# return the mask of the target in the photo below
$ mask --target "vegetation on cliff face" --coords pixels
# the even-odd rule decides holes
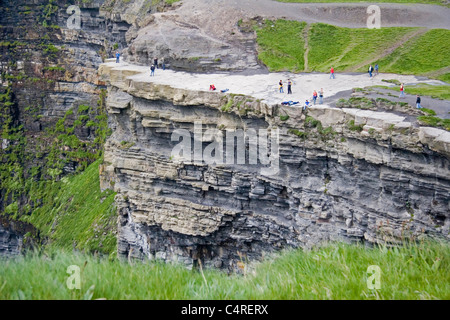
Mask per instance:
[[[261,263],[250,265],[245,260],[239,264],[244,275],[228,276],[222,272],[211,270],[191,271],[180,265],[173,265],[156,262],[124,262],[116,260],[110,261],[90,255],[56,252],[50,252],[46,255],[31,254],[0,264],[0,299],[214,299],[226,300],[239,299],[397,299],[450,299],[450,246],[435,242],[423,242],[416,244],[407,243],[401,247],[388,247],[383,245],[371,249],[360,245],[332,244],[308,251],[298,250],[286,251],[275,259],[269,257]],[[67,283],[69,275],[66,271],[70,265],[80,266],[81,289],[68,290]],[[368,282],[375,284],[368,266],[378,266],[380,271],[379,289],[368,286]]]
[[[2,206],[0,206],[0,214],[6,215],[11,219],[29,222],[39,230],[41,239],[50,245],[62,248],[72,248],[107,254],[114,254],[116,246],[115,233],[116,227],[115,223],[114,194],[110,192],[101,193],[99,186],[99,165],[101,161],[104,143],[110,132],[107,126],[107,116],[105,110],[106,90],[101,90],[96,109],[86,105],[80,105],[76,111],[70,110],[54,126],[47,129],[45,134],[32,141],[23,130],[23,125],[13,124],[15,118],[11,114],[15,109],[11,90],[9,86],[0,97],[0,104],[2,129],[1,134],[3,145],[0,154],[0,190],[2,190]],[[76,135],[77,131],[90,129],[95,136],[94,140],[82,140]],[[82,174],[67,176],[67,168],[74,168],[74,173]]]
[[[21,220],[32,224],[40,231],[40,235],[45,238],[49,247],[70,250],[74,249],[105,254],[115,256],[116,250],[116,214],[114,204],[115,193],[110,190],[100,192],[99,177],[99,165],[103,159],[99,159],[89,166],[86,170],[79,174],[62,178],[60,181],[43,181],[39,190],[29,192],[35,198],[39,198],[42,205],[33,210],[31,215],[22,216]]]

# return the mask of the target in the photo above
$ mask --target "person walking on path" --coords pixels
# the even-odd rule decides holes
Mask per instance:
[[[402,83],[400,87],[400,93],[399,98],[400,98],[405,96],[404,91],[404,84]]]
[[[292,94],[292,89],[291,91],[292,83],[292,82],[289,78],[288,80],[288,94]]]
[[[322,87],[319,93],[319,104],[323,104],[323,89]]]
[[[280,93],[284,93],[283,89],[283,85],[282,80],[280,80],[279,85],[279,91]]]
[[[419,95],[415,96],[417,97],[416,100],[416,108],[419,109],[424,108],[419,104],[421,103],[421,99]]]
[[[155,76],[155,65],[152,64],[151,68],[150,66],[151,71],[151,75],[149,76]]]
[[[116,63],[119,63],[120,55],[120,54],[117,50],[116,55]]]
[[[164,71],[166,67],[165,64],[165,59],[164,58],[160,59],[162,60],[162,68]]]
[[[317,97],[318,95],[316,91],[317,90],[314,90],[313,95],[313,100],[314,106],[316,103]]]
[[[373,67],[374,66],[370,65],[368,70],[369,74],[369,77],[372,78]]]
[[[330,80],[331,78],[335,79],[334,70],[333,66],[332,68],[331,66],[330,75]]]
[[[158,68],[158,59],[156,56],[154,59],[154,64],[155,68]]]
[[[379,73],[379,67],[377,63],[375,66],[375,75],[378,75]]]

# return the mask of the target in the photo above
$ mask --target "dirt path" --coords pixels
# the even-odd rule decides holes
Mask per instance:
[[[390,54],[405,43],[412,38],[425,33],[429,30],[423,28],[407,34],[403,37],[403,38],[399,40],[379,55],[374,58],[369,59],[360,64],[355,66],[350,70],[348,71],[352,72],[356,71],[361,68],[365,66],[367,67],[367,66],[376,61],[381,59]],[[396,61],[392,61],[390,65],[391,65]],[[383,67],[387,68],[387,65]]]
[[[304,71],[306,72],[310,71],[308,69],[308,56],[309,52],[308,35],[310,27],[310,26],[311,25],[307,24],[303,31],[304,45],[305,50],[304,55]]]

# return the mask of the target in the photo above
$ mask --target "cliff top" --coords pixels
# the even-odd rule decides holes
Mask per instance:
[[[210,84],[214,84],[218,91],[229,89],[226,93],[247,95],[262,100],[269,105],[279,104],[284,101],[299,101],[302,107],[306,99],[311,100],[314,90],[319,92],[322,87],[324,91],[324,104],[329,105],[330,97],[352,89],[378,85],[393,85],[381,80],[398,80],[405,84],[405,91],[407,94],[408,86],[420,83],[435,84],[443,83],[436,80],[420,80],[416,77],[411,75],[386,74],[382,73],[375,77],[369,78],[368,74],[342,74],[336,71],[334,79],[330,79],[329,74],[319,73],[309,73],[297,74],[286,72],[269,73],[248,75],[228,73],[210,73],[206,74],[190,73],[179,71],[156,69],[154,77],[150,76],[150,67],[135,65],[122,61],[118,64],[110,61],[103,64],[100,68],[121,70],[131,79],[135,81],[161,84],[176,88],[198,91],[209,91]],[[287,85],[288,78],[292,80],[292,94],[288,94]],[[282,79],[284,93],[280,93],[278,83]]]

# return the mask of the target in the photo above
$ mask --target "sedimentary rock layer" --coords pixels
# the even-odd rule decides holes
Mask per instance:
[[[407,117],[390,113],[347,108],[311,107],[306,114],[299,108],[270,105],[249,96],[190,90],[137,80],[138,69],[101,67],[101,73],[108,81],[108,110],[113,134],[106,143],[104,163],[102,167],[102,188],[112,188],[118,193],[116,199],[119,215],[119,255],[182,262],[191,267],[198,263],[238,271],[243,261],[259,259],[267,252],[287,247],[310,247],[324,241],[397,242],[406,237],[413,238],[426,235],[448,239],[450,182],[449,177],[450,133],[436,128],[418,127],[407,121]],[[172,133],[188,132],[191,146],[201,144],[203,152],[217,140],[208,130],[215,129],[224,136],[237,130],[247,133],[265,128],[271,133],[279,132],[279,148],[275,150],[269,146],[269,153],[280,155],[275,172],[263,171],[270,166],[259,159],[255,165],[248,159],[252,144],[246,144],[244,164],[209,164],[196,160],[195,150],[187,154],[189,161],[172,152],[181,140]],[[223,161],[231,150],[241,151],[235,144],[234,149],[224,150]],[[279,115],[289,115],[289,119],[282,121]],[[202,138],[194,135],[201,132]]]

